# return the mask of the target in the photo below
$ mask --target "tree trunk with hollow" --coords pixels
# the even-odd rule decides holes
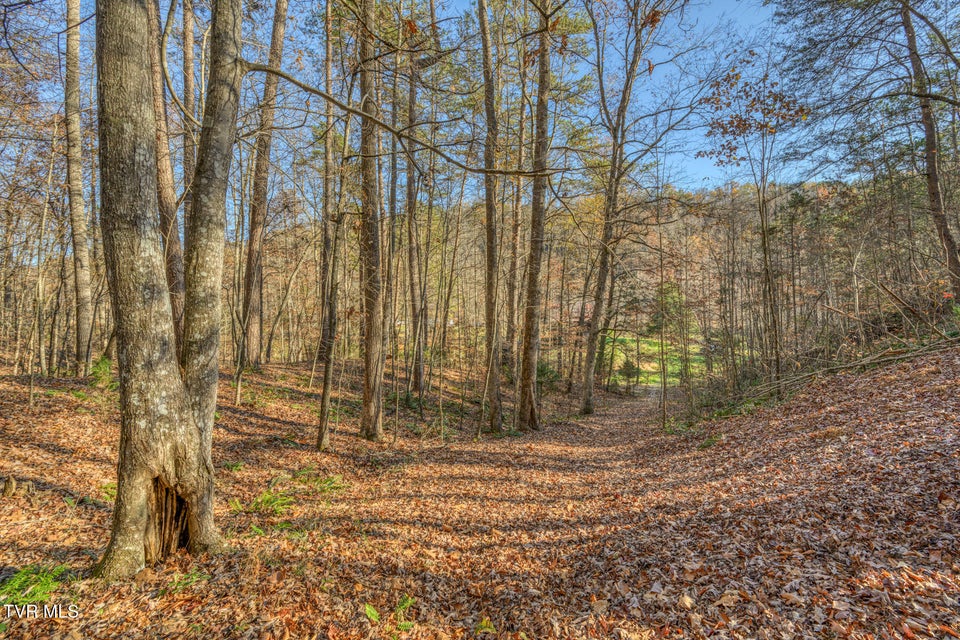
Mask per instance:
[[[110,542],[95,572],[109,579],[126,578],[182,547],[195,553],[218,550],[221,541],[213,520],[212,430],[216,403],[226,194],[243,70],[240,54],[241,4],[235,0],[222,0],[214,5],[211,45],[210,80],[199,150],[186,261],[186,291],[182,361],[178,362],[172,309],[166,279],[157,197],[156,124],[151,77],[149,9],[144,5],[121,0],[99,0],[97,7],[97,63],[99,90],[101,208],[104,254],[113,308],[120,368],[121,436],[117,491]]]

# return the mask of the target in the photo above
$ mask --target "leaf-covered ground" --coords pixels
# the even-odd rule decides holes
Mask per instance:
[[[215,437],[219,521],[232,550],[223,556],[195,558],[183,555],[126,583],[106,585],[83,577],[107,543],[118,435],[115,393],[60,380],[42,386],[35,411],[27,410],[27,388],[22,378],[0,380],[0,476],[35,483],[35,492],[0,499],[0,581],[28,564],[67,565],[77,578],[58,587],[48,602],[63,604],[63,619],[0,618],[8,637],[95,638],[648,638],[960,638],[960,351],[950,351],[864,374],[835,376],[815,384],[779,407],[703,425],[697,430],[666,434],[656,423],[648,400],[604,398],[597,416],[554,421],[542,433],[473,442],[471,420],[451,422],[452,441],[402,415],[403,436],[373,446],[354,437],[354,402],[340,404],[334,454],[314,452],[315,399],[297,372],[275,372],[250,383],[246,404],[236,408],[225,382]],[[78,606],[79,618],[66,618],[69,603]]]

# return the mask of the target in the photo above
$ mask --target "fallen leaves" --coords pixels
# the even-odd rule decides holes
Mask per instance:
[[[218,469],[217,518],[233,550],[216,558],[180,555],[118,586],[80,580],[54,594],[78,603],[84,613],[79,620],[14,621],[11,637],[158,638],[205,637],[242,638],[464,638],[480,636],[511,638],[802,638],[806,637],[957,638],[960,627],[960,512],[960,352],[949,352],[861,375],[834,377],[800,393],[789,404],[705,426],[704,436],[723,433],[714,443],[662,433],[644,400],[609,401],[601,413],[576,422],[565,421],[535,435],[476,442],[466,434],[452,443],[401,437],[395,445],[370,445],[350,436],[355,427],[346,420],[334,437],[335,453],[318,454],[310,448],[313,419],[309,397],[280,371],[247,384],[259,394],[285,389],[276,402],[234,408],[226,391],[215,435],[214,462]],[[110,509],[101,489],[113,480],[118,421],[115,407],[105,402],[97,414],[78,417],[74,398],[43,395],[38,413],[0,412],[0,476],[34,483],[34,493],[0,498],[0,568],[61,561],[82,572],[98,556],[107,540]],[[12,407],[25,392],[20,382],[0,380],[0,402]],[[286,498],[281,509],[265,502],[267,494]]]
[[[741,601],[740,595],[737,591],[726,591],[718,600],[713,603],[713,607],[734,607]]]

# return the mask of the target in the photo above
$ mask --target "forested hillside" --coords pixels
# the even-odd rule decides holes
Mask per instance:
[[[627,637],[675,633],[698,637],[958,637],[956,344],[960,334],[960,9],[933,0],[703,0],[346,0],[246,2],[239,0],[20,0],[0,3],[0,509],[0,634],[126,637],[146,619],[144,637],[404,637]],[[52,588],[51,603],[80,605],[82,616],[28,615]]]
[[[15,603],[28,584],[64,607],[62,619],[4,619],[10,637],[117,638],[559,638],[754,637],[955,638],[960,627],[958,545],[960,522],[959,348],[954,347],[909,362],[822,378],[784,404],[687,428],[661,429],[654,401],[601,395],[595,416],[573,418],[574,402],[551,407],[557,418],[532,435],[473,440],[470,416],[448,407],[448,432],[404,430],[400,437],[372,445],[359,438],[360,382],[341,396],[335,451],[317,456],[313,428],[317,394],[308,390],[307,368],[272,367],[249,381],[250,402],[237,408],[225,379],[213,441],[217,520],[230,549],[219,556],[178,554],[137,574],[135,580],[109,584],[87,578],[86,570],[102,550],[116,492],[117,392],[79,384],[44,387],[31,414],[10,409],[28,393],[26,380],[5,381],[0,391],[0,459],[20,488],[0,500],[0,580],[28,574],[18,585],[0,587],[0,595]],[[417,414],[401,412],[404,425]]]

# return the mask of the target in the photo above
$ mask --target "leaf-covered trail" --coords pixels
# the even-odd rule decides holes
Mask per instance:
[[[279,401],[234,408],[225,387],[214,455],[218,470],[218,520],[233,550],[216,558],[180,556],[129,583],[107,586],[85,579],[63,586],[52,601],[77,603],[83,613],[78,620],[13,621],[10,637],[125,638],[457,638],[461,637],[550,638],[714,637],[719,638],[960,638],[960,352],[950,351],[864,374],[836,376],[812,386],[782,406],[707,424],[702,431],[671,436],[656,425],[650,400],[607,400],[597,415],[554,423],[539,433],[473,442],[414,438],[370,446],[345,430],[335,436],[336,453],[313,452],[310,397],[292,382],[260,380]],[[110,506],[105,500],[116,444],[115,413],[76,395],[42,396],[39,422],[21,412],[0,416],[0,474],[36,481],[38,492],[0,500],[0,570],[62,561],[81,571],[105,546]],[[8,379],[0,390],[2,401],[10,404],[24,389]]]

